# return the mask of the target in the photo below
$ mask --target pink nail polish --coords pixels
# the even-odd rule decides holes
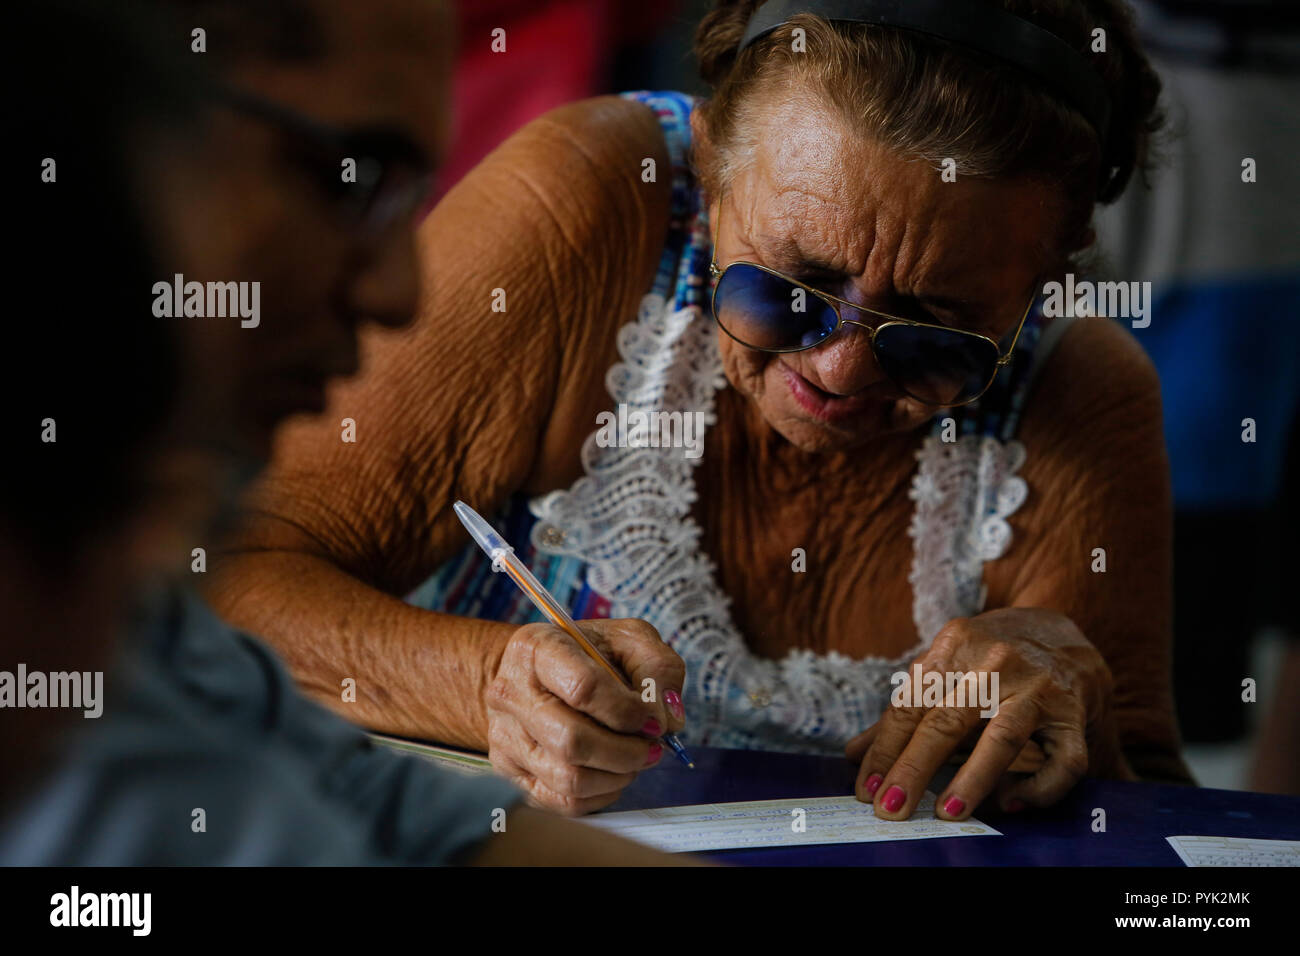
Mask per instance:
[[[650,766],[656,763],[661,757],[663,749],[662,745],[657,742],[651,744],[645,766]]]
[[[656,737],[660,736],[663,732],[661,725],[655,718],[651,717],[646,720],[642,728],[642,733],[647,736]]]
[[[887,790],[882,800],[882,806],[888,812],[895,812],[902,807],[906,800],[906,795],[903,789],[895,785]]]
[[[684,716],[684,708],[679,694],[676,691],[670,690],[664,693],[664,700],[673,716],[680,721]]]
[[[868,794],[873,796],[879,788],[883,781],[883,777],[878,774],[872,774],[865,780],[864,788]]]
[[[943,806],[944,812],[950,816],[956,817],[963,812],[965,805],[963,800],[956,796],[950,796]]]

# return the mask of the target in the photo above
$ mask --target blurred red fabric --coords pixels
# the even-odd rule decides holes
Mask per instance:
[[[459,51],[454,76],[453,149],[438,175],[431,206],[505,138],[535,117],[559,105],[605,92],[613,57],[620,44],[650,39],[676,10],[675,0],[650,4],[630,3],[624,0],[456,0]],[[492,52],[492,30],[505,29],[505,52]]]

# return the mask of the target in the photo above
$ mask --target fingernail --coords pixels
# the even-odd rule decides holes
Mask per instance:
[[[887,790],[883,798],[882,803],[883,808],[888,812],[895,812],[902,807],[906,799],[906,795],[903,789],[895,785]]]
[[[950,796],[943,806],[944,811],[947,815],[955,817],[962,813],[965,805],[963,800],[956,796]]]
[[[651,717],[646,720],[642,728],[642,733],[647,736],[656,737],[660,736],[663,732],[661,725],[655,718]]]
[[[864,788],[869,795],[874,795],[879,788],[883,781],[883,777],[879,774],[872,774],[865,780]]]
[[[664,700],[673,716],[680,721],[684,716],[684,708],[679,694],[676,691],[670,690],[664,693]]]
[[[656,763],[661,757],[663,749],[662,745],[657,742],[651,744],[645,766],[650,766]]]
[[[1014,799],[1009,801],[1006,807],[1006,810],[1013,813],[1022,811],[1026,805],[1022,800]]]

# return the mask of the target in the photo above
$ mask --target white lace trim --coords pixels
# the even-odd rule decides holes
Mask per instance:
[[[982,610],[982,561],[1002,555],[1009,543],[1008,517],[1025,498],[1024,481],[1013,474],[1025,457],[1022,446],[968,438],[947,446],[926,438],[911,496],[918,502],[910,531],[916,542],[911,578],[920,644],[901,658],[854,658],[795,649],[777,662],[751,654],[729,613],[729,600],[716,585],[713,564],[699,549],[700,529],[689,513],[696,498],[692,470],[700,460],[685,457],[683,448],[599,447],[594,429],[581,452],[585,475],[570,488],[532,500],[534,546],[543,552],[573,556],[587,563],[587,583],[611,602],[611,617],[639,617],[652,623],[687,664],[686,703],[692,720],[687,739],[703,744],[821,752],[834,751],[877,719],[888,701],[891,674],[904,667],[948,619]],[[708,425],[715,424],[715,394],[726,384],[712,324],[696,306],[674,312],[660,296],[643,298],[638,318],[619,330],[618,347],[622,359],[606,375],[610,396],[633,411],[703,412]]]
[[[956,442],[946,443],[927,435],[916,455],[919,465],[908,496],[917,503],[909,529],[914,548],[913,565],[909,578],[914,593],[913,616],[925,647],[951,618],[979,613],[985,607],[986,591],[982,579],[984,562],[1003,556],[1010,544],[1011,528],[1006,519],[1022,505],[1027,495],[1027,483],[1016,474],[1026,458],[1025,448],[1019,441],[1002,442],[990,436],[963,435]]]

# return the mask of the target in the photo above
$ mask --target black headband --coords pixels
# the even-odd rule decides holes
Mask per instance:
[[[1097,132],[1105,152],[1111,104],[1103,80],[1084,55],[1055,34],[1011,13],[986,4],[948,0],[771,0],[753,15],[742,38],[740,50],[777,29],[796,14],[809,13],[827,20],[899,28],[939,38],[1015,65],[1064,95],[1085,116]]]

